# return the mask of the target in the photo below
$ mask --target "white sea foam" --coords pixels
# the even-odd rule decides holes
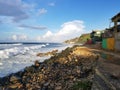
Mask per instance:
[[[20,54],[24,54],[30,50],[33,50],[41,48],[47,46],[43,44],[42,45],[38,45],[28,46],[20,46],[22,47],[17,46],[10,48],[6,47],[9,49],[0,50],[0,58],[9,58],[10,56],[14,56]]]
[[[49,43],[45,44],[48,45],[49,45]]]
[[[0,62],[0,65],[2,65],[4,64]]]
[[[24,44],[21,43],[17,43],[13,44],[0,44],[0,46],[19,46]]]
[[[1,50],[0,51],[0,77],[6,76],[7,75],[11,73],[14,73],[18,71],[23,70],[26,66],[30,66],[30,65],[34,64],[34,61],[37,60],[41,62],[42,62],[46,59],[50,58],[50,56],[44,57],[40,57],[36,56],[37,53],[42,52],[48,52],[54,49],[58,49],[60,51],[66,48],[67,47],[69,46],[67,45],[59,45],[59,44],[51,46],[53,45],[49,44],[35,44],[33,45],[25,45],[10,47],[11,48],[7,47],[5,48],[7,49]],[[50,45],[49,46],[49,47],[46,46]],[[45,48],[42,48],[43,47]]]

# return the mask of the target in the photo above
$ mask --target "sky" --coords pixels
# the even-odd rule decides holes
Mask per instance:
[[[80,35],[85,33],[89,33],[93,30],[104,30],[104,29],[109,27],[111,20],[111,18],[115,15],[120,12],[120,0],[0,0],[0,42],[60,42],[80,36]]]

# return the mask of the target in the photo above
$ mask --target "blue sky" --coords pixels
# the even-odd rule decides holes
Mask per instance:
[[[61,42],[65,40],[73,38],[81,35],[81,34],[90,32],[93,30],[102,30],[109,27],[111,17],[120,12],[120,0],[0,0],[0,41],[30,41],[49,42]]]

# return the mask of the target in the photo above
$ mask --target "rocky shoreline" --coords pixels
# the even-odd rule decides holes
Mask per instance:
[[[47,56],[52,56],[56,55],[57,52],[58,54],[58,50],[56,49],[49,52],[43,53],[38,53],[36,56],[42,57]]]
[[[95,54],[87,48],[78,46],[72,46],[74,47],[70,48],[69,47],[61,52],[62,53],[57,53],[49,59],[46,60],[42,63],[36,61],[34,65],[25,68],[24,71],[20,71],[18,72],[2,78],[0,78],[0,90],[91,90],[92,84],[93,83],[94,69],[96,67],[96,63],[99,56],[96,54]]]

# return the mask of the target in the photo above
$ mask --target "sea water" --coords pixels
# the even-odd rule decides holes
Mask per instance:
[[[42,62],[46,59],[50,58],[50,56],[40,57],[36,56],[37,53],[43,53],[51,51],[55,49],[57,49],[59,52],[64,49],[68,47],[69,45],[70,47],[70,45],[58,43],[0,43],[0,77],[3,77],[12,73],[14,73],[24,69],[24,68],[33,64],[35,63],[33,62],[37,60],[41,62]]]

